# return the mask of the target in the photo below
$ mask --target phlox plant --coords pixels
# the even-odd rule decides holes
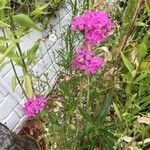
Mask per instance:
[[[109,18],[106,12],[104,11],[87,11],[81,16],[74,17],[74,18],[71,22],[71,29],[72,31],[76,31],[78,29],[83,35],[86,41],[83,47],[83,50],[79,49],[77,49],[76,55],[72,61],[72,66],[76,68],[82,69],[84,70],[84,74],[87,75],[91,73],[94,73],[99,70],[102,69],[105,63],[101,57],[97,55],[98,56],[94,56],[94,51],[89,49],[93,47],[95,50],[96,48],[97,43],[101,43],[105,41],[109,34],[109,32],[112,28],[113,27],[113,23]]]
[[[116,20],[111,20],[107,12],[103,10],[81,10],[82,15],[78,15],[79,8],[78,10],[77,0],[75,0],[73,11],[74,16],[64,37],[66,45],[66,50],[59,50],[60,58],[59,63],[65,68],[65,72],[59,82],[55,89],[56,93],[54,93],[60,97],[56,100],[49,96],[50,101],[51,111],[46,108],[45,113],[43,112],[50,123],[43,126],[47,129],[46,138],[51,149],[69,149],[67,150],[90,149],[110,150],[117,149],[142,149],[146,150],[149,146],[148,140],[149,134],[149,116],[150,94],[149,88],[150,82],[149,69],[149,62],[148,49],[150,48],[149,41],[150,34],[148,25],[150,21],[143,18],[149,18],[149,6],[147,1],[135,0],[128,1],[127,5],[123,9],[117,6],[118,5],[113,6],[115,10],[112,14]],[[58,102],[57,109],[53,109],[53,100]],[[109,60],[106,57],[105,52],[111,56]],[[113,28],[114,32],[114,35],[109,36]],[[107,46],[112,46],[111,52]],[[84,7],[85,8],[92,8],[90,7]],[[124,14],[119,16],[118,14]]]
[[[107,64],[103,55],[99,52],[97,53],[98,44],[100,44],[105,41],[114,25],[112,21],[108,16],[108,14],[104,11],[85,11],[82,16],[74,17],[71,22],[70,28],[67,35],[66,48],[70,49],[70,51],[75,51],[73,53],[68,51],[69,54],[65,53],[69,58],[67,58],[67,65],[70,65],[70,68],[66,68],[67,73],[64,74],[63,79],[56,87],[57,94],[61,97],[63,97],[62,101],[59,100],[60,105],[57,106],[58,109],[53,109],[53,107],[55,100],[50,97],[50,104],[48,104],[52,107],[49,111],[48,106],[45,110],[40,116],[43,115],[49,120],[49,124],[43,124],[47,131],[46,137],[46,141],[49,141],[48,145],[53,149],[92,149],[96,148],[105,149],[113,149],[114,142],[116,138],[114,134],[112,133],[114,128],[116,127],[115,123],[112,123],[112,118],[107,117],[109,110],[111,104],[114,97],[112,88],[108,89],[102,84],[101,77],[104,71]],[[74,37],[78,37],[78,40],[83,43],[80,48],[74,42]],[[59,54],[63,55],[60,49]],[[71,71],[67,71],[70,69],[71,67]]]
[[[149,41],[150,37],[149,21],[149,4],[147,0],[131,0],[122,8],[118,7],[117,3],[113,6],[115,11],[108,14],[111,9],[106,10],[92,9],[92,0],[76,1],[69,0],[72,10],[73,17],[63,37],[66,47],[58,51],[59,57],[58,64],[62,66],[65,71],[61,73],[56,87],[50,92],[48,97],[34,95],[33,83],[29,67],[33,62],[34,57],[39,46],[40,40],[37,41],[31,50],[26,53],[22,53],[18,40],[30,27],[40,30],[29,17],[23,14],[19,15],[14,14],[12,11],[8,11],[10,14],[6,20],[4,16],[4,7],[10,5],[4,0],[0,9],[4,36],[0,51],[3,55],[0,58],[2,64],[6,56],[10,59],[15,73],[15,78],[21,86],[28,100],[25,104],[24,109],[27,116],[31,119],[36,116],[42,122],[44,130],[43,137],[45,139],[46,149],[74,150],[87,149],[92,150],[97,149],[104,150],[137,149],[139,148],[145,150],[149,147],[149,129],[150,79],[149,51],[150,47]],[[26,88],[23,87],[15,70],[15,65],[21,66],[23,73],[23,80]],[[9,28],[13,33],[7,33],[5,28]],[[16,27],[20,29],[21,33],[16,31]],[[109,35],[112,30],[114,34]],[[112,17],[118,19],[111,19],[110,14]],[[110,51],[108,46],[112,47]],[[9,38],[13,36],[13,40]]]

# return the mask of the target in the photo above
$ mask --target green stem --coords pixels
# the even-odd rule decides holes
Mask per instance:
[[[87,9],[91,10],[92,4],[92,0],[88,0],[88,6],[89,8]]]
[[[80,88],[79,101],[80,107],[82,107],[82,95],[83,91],[82,86],[82,78],[80,78]]]
[[[27,68],[27,66],[25,62],[21,48],[18,41],[16,43],[17,48],[19,52],[19,53],[22,63],[23,67],[22,65],[23,71],[23,72],[26,74],[24,75],[29,74],[29,72]],[[11,9],[9,12],[9,13],[11,28],[11,30],[15,39],[16,39],[17,41],[18,37],[16,34],[15,30],[15,26],[13,18],[11,13]],[[32,87],[33,92],[35,93],[35,91],[33,87],[33,83],[32,80],[30,80]]]
[[[28,74],[28,72],[26,64],[24,60],[22,51],[20,46],[18,42],[16,42],[17,50],[18,48],[19,53],[23,66],[25,73]],[[11,29],[14,37],[17,41],[18,38],[15,32],[15,27],[13,19],[11,12],[9,12],[10,21],[11,25]]]
[[[25,91],[21,83],[18,75],[16,71],[15,65],[13,63],[12,59],[10,59],[10,62],[12,66],[14,73],[19,85],[20,85],[21,88],[23,93],[24,93],[25,97],[27,98],[26,92]],[[2,29],[3,34],[6,39],[6,34],[4,29]],[[6,45],[7,49],[9,47],[7,42]]]
[[[79,121],[77,119],[76,126],[76,134],[75,132],[76,138],[78,136],[79,128]],[[75,141],[74,145],[73,146],[73,150],[77,150],[78,141]]]
[[[15,68],[15,64],[14,66],[12,59],[10,59],[11,64],[16,78],[18,82],[18,83],[20,86],[26,98],[27,98],[26,92],[25,91],[21,83]]]
[[[90,76],[87,76],[88,87],[87,92],[87,109],[90,110]]]

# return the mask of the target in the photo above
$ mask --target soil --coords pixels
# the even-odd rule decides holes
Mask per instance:
[[[25,135],[30,137],[35,140],[38,144],[40,148],[40,150],[45,150],[46,148],[45,142],[43,137],[42,139],[42,135],[43,131],[42,125],[40,121],[33,118],[33,119],[28,120],[24,125],[19,133],[19,135]]]

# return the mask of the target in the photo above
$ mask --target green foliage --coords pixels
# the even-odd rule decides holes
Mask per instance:
[[[33,46],[30,50],[27,51],[27,57],[28,61],[27,59],[27,65],[31,65],[35,60],[36,58],[36,54],[38,49],[40,45],[40,41],[42,40],[38,39],[37,42],[36,40]]]
[[[121,53],[122,61],[123,59],[124,64],[127,68],[131,74],[132,76],[133,70],[134,70],[132,65],[123,53]]]
[[[138,120],[141,116],[149,118],[149,112],[150,100],[149,102],[150,94],[150,78],[149,43],[149,5],[147,0],[143,5],[140,5],[140,1],[132,0],[127,2],[127,7],[120,11],[120,7],[112,16],[116,19],[117,17],[115,34],[110,36],[106,42],[101,45],[104,46],[108,46],[112,45],[113,50],[116,51],[117,56],[115,60],[110,60],[104,70],[100,74],[96,74],[86,77],[79,72],[72,69],[70,65],[75,52],[76,47],[84,42],[78,33],[73,33],[68,29],[64,37],[66,48],[58,51],[59,57],[58,64],[63,67],[66,73],[61,79],[55,90],[57,95],[63,98],[62,106],[56,111],[53,105],[53,97],[50,97],[50,101],[51,113],[47,114],[52,121],[53,122],[45,126],[49,128],[51,136],[46,137],[52,146],[57,145],[57,149],[75,150],[78,149],[87,149],[91,150],[98,149],[107,150],[116,149],[116,150],[133,148],[137,147],[143,149],[145,149],[150,145],[143,142],[149,135],[149,128],[147,123],[142,123]],[[77,0],[75,1],[68,1],[72,8],[73,16],[77,15],[90,8],[91,1],[85,1],[80,3],[80,5]],[[123,140],[126,136],[132,139],[130,142]],[[119,20],[119,17],[122,21],[122,24]],[[100,47],[97,51],[99,52]]]
[[[65,70],[66,71],[71,70],[70,63],[74,55],[75,49],[75,43],[76,41],[77,43],[76,38],[77,35],[72,34],[71,30],[68,28],[66,31],[64,36],[62,37],[65,39],[63,39],[65,43],[65,48],[63,49],[57,50],[58,55],[59,57],[58,64],[64,68]]]
[[[27,74],[27,75],[24,76],[24,87],[26,94],[29,98],[34,96],[33,88],[32,85],[32,81],[31,76]]]
[[[150,49],[150,41],[149,43],[150,37],[150,29],[149,29],[143,39],[139,46],[138,52],[139,60],[140,60],[144,58],[145,58],[145,57],[148,52],[149,47]]]
[[[36,41],[35,42],[31,49],[26,51],[27,52],[22,52],[22,50],[20,44],[21,38],[28,33],[28,31],[32,28],[38,31],[43,31],[42,27],[41,27],[35,23],[41,21],[44,25],[44,29],[49,23],[49,15],[53,15],[58,10],[60,6],[64,4],[65,0],[43,0],[45,1],[35,0],[31,1],[27,0],[20,0],[12,1],[4,0],[0,0],[0,26],[3,35],[1,35],[0,40],[0,69],[5,69],[5,67],[8,63],[9,62],[5,60],[10,60],[13,69],[15,74],[16,75],[12,77],[12,87],[13,91],[14,91],[18,83],[21,87],[23,92],[26,97],[34,96],[33,92],[34,92],[33,88],[34,86],[33,77],[31,77],[31,71],[30,69],[32,64],[36,63],[37,52],[40,45],[41,40],[40,39]],[[16,65],[22,68],[22,75],[18,76],[16,69]],[[24,82],[24,86],[23,87],[22,82]]]
[[[0,38],[0,65],[1,69],[6,69],[4,68],[8,63],[8,61],[6,63],[6,58],[9,59],[15,74],[16,75],[12,77],[12,86],[13,92],[19,82],[19,86],[20,85],[25,96],[33,96],[33,87],[31,79],[31,76],[30,79],[31,73],[29,67],[32,63],[34,63],[36,58],[36,54],[40,44],[40,40],[36,41],[32,48],[25,53],[23,53],[20,46],[20,42],[23,35],[26,35],[26,31],[32,28],[38,30],[38,31],[42,31],[42,29],[38,26],[35,23],[28,15],[22,14],[15,14],[11,4],[9,1],[0,1],[0,25],[2,33],[2,34]],[[18,66],[22,68],[22,75],[19,77],[16,70],[16,66]],[[21,82],[24,81],[25,85],[25,87],[24,88]]]
[[[77,150],[84,149],[94,150],[95,149],[107,150],[116,149],[116,150],[132,148],[134,142],[138,148],[145,149],[148,147],[144,142],[145,139],[149,137],[149,128],[147,122],[140,122],[143,118],[139,122],[139,118],[144,117],[149,118],[150,94],[150,56],[149,58],[150,47],[149,10],[149,1],[145,0],[143,4],[136,0],[131,0],[127,2],[127,6],[122,9],[117,6],[111,6],[117,10],[111,16],[116,19],[116,31],[114,28],[114,34],[105,42],[95,51],[104,55],[104,52],[101,52],[101,46],[112,46],[113,51],[115,51],[118,56],[114,59],[106,62],[106,65],[102,72],[87,77],[81,74],[81,72],[73,70],[70,64],[75,52],[76,48],[84,42],[81,34],[71,32],[70,27],[67,28],[63,37],[65,47],[57,51],[58,55],[58,64],[64,69],[65,73],[61,73],[58,84],[50,95],[47,107],[43,113],[39,115],[45,129],[46,129],[44,135],[47,149]],[[15,74],[12,78],[12,88],[14,92],[18,81],[21,86],[24,93],[27,97],[31,97],[35,96],[34,89],[33,90],[35,80],[31,74],[30,66],[36,62],[36,56],[40,43],[40,39],[35,42],[32,48],[23,53],[20,47],[20,38],[31,28],[39,31],[43,30],[34,23],[43,16],[47,16],[53,13],[65,1],[55,0],[46,0],[42,3],[39,1],[33,1],[29,4],[30,1],[26,0],[18,0],[19,6],[14,8],[10,7],[9,1],[3,0],[5,1],[0,0],[0,26],[4,35],[0,37],[0,70],[8,63],[5,58],[10,58]],[[90,0],[78,1],[69,0],[73,16],[81,14],[92,7],[94,1]],[[20,66],[23,72],[22,76],[18,77],[15,70],[15,66]],[[130,142],[125,142],[123,137],[128,136],[132,139]],[[46,79],[45,84],[49,84],[47,81],[48,76],[45,74]],[[48,18],[44,18],[46,23],[47,23]],[[41,84],[39,88],[43,88]]]
[[[31,0],[33,1],[27,0],[19,0],[19,1],[17,0],[17,2],[13,1],[11,3],[13,10],[15,14],[24,14],[28,16],[30,16],[30,18],[31,18],[35,21],[42,23],[43,27],[46,28],[47,28],[48,24],[47,20],[51,19],[50,18],[50,16],[56,15],[55,12],[63,5],[64,5],[66,0],[42,0],[44,1],[38,0]]]
[[[14,92],[17,85],[17,80],[15,75],[13,76],[12,77],[12,83],[11,84],[13,92]]]
[[[128,1],[127,9],[126,7],[124,14],[123,15],[123,29],[122,29],[125,33],[129,32],[127,31],[130,30],[130,24],[134,16],[135,11],[138,6],[139,1],[135,0],[132,0]]]
[[[23,27],[29,28],[33,28],[39,31],[41,31],[43,30],[36,25],[35,24],[32,20],[32,19],[27,16],[28,15],[21,14],[17,14],[19,15],[15,15],[13,16],[14,22]]]

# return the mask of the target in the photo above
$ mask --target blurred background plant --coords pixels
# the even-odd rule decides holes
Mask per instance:
[[[57,16],[56,10],[57,12],[61,7],[62,6],[65,4],[65,0],[31,0],[33,1],[27,0],[11,0],[10,2],[14,12],[16,14],[22,13],[27,15],[31,17],[34,20],[32,21],[36,21],[42,23],[44,28],[47,28],[47,26],[49,23],[50,16]]]

